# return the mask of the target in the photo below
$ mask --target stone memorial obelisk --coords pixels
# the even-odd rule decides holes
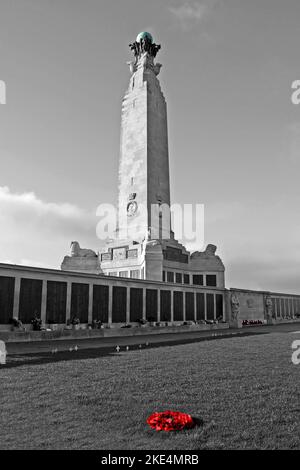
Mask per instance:
[[[129,85],[122,102],[121,121],[117,223],[116,231],[105,247],[99,250],[100,269],[97,258],[89,251],[87,256],[84,250],[78,249],[76,255],[73,249],[71,256],[64,258],[62,269],[89,272],[114,276],[182,283],[196,283],[204,285],[204,276],[210,286],[224,286],[224,265],[215,252],[217,248],[213,245],[208,245],[205,251],[190,254],[183,245],[176,240],[171,229],[169,161],[167,118],[167,105],[158,80],[161,64],[156,62],[156,56],[161,47],[154,43],[151,33],[143,32],[138,34],[135,41],[129,45],[134,59],[128,63],[130,71]]]
[[[124,277],[135,277],[162,280],[162,262],[163,258],[162,247],[157,241],[165,238],[169,239],[171,235],[170,215],[165,213],[163,222],[160,213],[160,207],[170,206],[169,154],[168,149],[167,110],[166,102],[157,77],[162,65],[154,62],[161,45],[155,44],[150,33],[142,31],[130,46],[134,56],[133,61],[128,62],[131,74],[129,85],[122,102],[119,173],[118,210],[118,226],[115,239],[105,249],[101,256],[101,266],[104,273],[111,274],[124,273]]]
[[[128,229],[127,236],[141,243],[148,235],[151,239],[163,238],[161,233],[162,227],[157,226],[156,218],[151,216],[151,208],[164,204],[170,205],[169,156],[168,148],[167,109],[166,102],[157,77],[160,71],[161,64],[153,62],[160,47],[154,43],[151,34],[144,32],[138,35],[135,42],[130,46],[134,54],[134,60],[129,63],[131,74],[129,86],[122,103],[119,174],[119,198],[118,202],[119,214],[119,231],[125,225]],[[168,227],[170,231],[170,222]]]

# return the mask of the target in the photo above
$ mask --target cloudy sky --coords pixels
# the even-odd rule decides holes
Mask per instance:
[[[140,30],[148,30],[162,46],[158,61],[164,64],[159,78],[168,106],[172,203],[205,203],[205,242],[216,244],[227,268],[227,286],[300,293],[300,107],[291,103],[291,83],[300,77],[299,51],[300,29],[300,4],[299,0],[54,0],[0,0],[0,77],[7,85],[7,105],[0,105],[0,261],[58,267],[72,240],[79,240],[82,246],[97,249],[100,244],[95,232],[96,223],[95,210],[101,202],[116,203],[121,100],[130,78],[126,61],[130,60],[129,44]]]

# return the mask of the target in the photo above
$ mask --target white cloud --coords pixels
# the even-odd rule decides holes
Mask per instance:
[[[168,8],[171,13],[178,23],[180,27],[184,30],[190,29],[190,28],[203,22],[208,16],[216,4],[216,0],[206,1],[186,1],[175,6],[171,6]]]
[[[184,21],[194,19],[198,21],[200,21],[204,16],[207,12],[208,8],[207,5],[196,3],[191,3],[187,2],[183,4],[176,7],[170,7],[169,9],[179,20],[183,20]]]
[[[17,212],[21,207],[26,211],[31,211],[39,217],[43,216],[48,217],[54,216],[63,219],[76,219],[80,218],[84,215],[81,209],[69,203],[61,203],[61,204],[45,202],[37,198],[37,196],[32,192],[17,194],[19,193],[12,193],[8,187],[0,187],[0,197],[1,211],[0,216],[12,210]]]
[[[69,203],[54,203],[41,200],[32,192],[20,193],[14,193],[7,187],[0,187],[0,260],[4,262],[9,260],[14,264],[33,265],[43,267],[59,267],[64,255],[68,253],[71,240],[78,240],[82,244],[97,249],[99,244],[95,234],[96,220],[96,215]]]

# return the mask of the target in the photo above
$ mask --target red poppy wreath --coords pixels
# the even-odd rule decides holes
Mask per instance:
[[[168,410],[163,412],[156,412],[151,415],[147,418],[147,424],[153,429],[157,431],[180,431],[186,429],[190,429],[194,427],[195,423],[191,415],[185,413],[173,411]]]

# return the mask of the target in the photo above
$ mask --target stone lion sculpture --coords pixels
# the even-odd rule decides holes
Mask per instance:
[[[206,255],[211,256],[215,256],[215,255],[217,248],[216,246],[212,244],[208,244],[204,252]]]
[[[93,258],[97,257],[97,255],[93,250],[89,249],[85,249],[80,247],[79,243],[76,241],[72,241],[70,247],[71,245],[71,257],[80,257]]]
[[[216,246],[212,244],[209,244],[205,247],[207,248],[203,251],[194,251],[196,252],[192,253],[191,258],[196,258],[200,257],[203,258],[212,258],[210,257],[218,258],[216,255],[217,246]]]

